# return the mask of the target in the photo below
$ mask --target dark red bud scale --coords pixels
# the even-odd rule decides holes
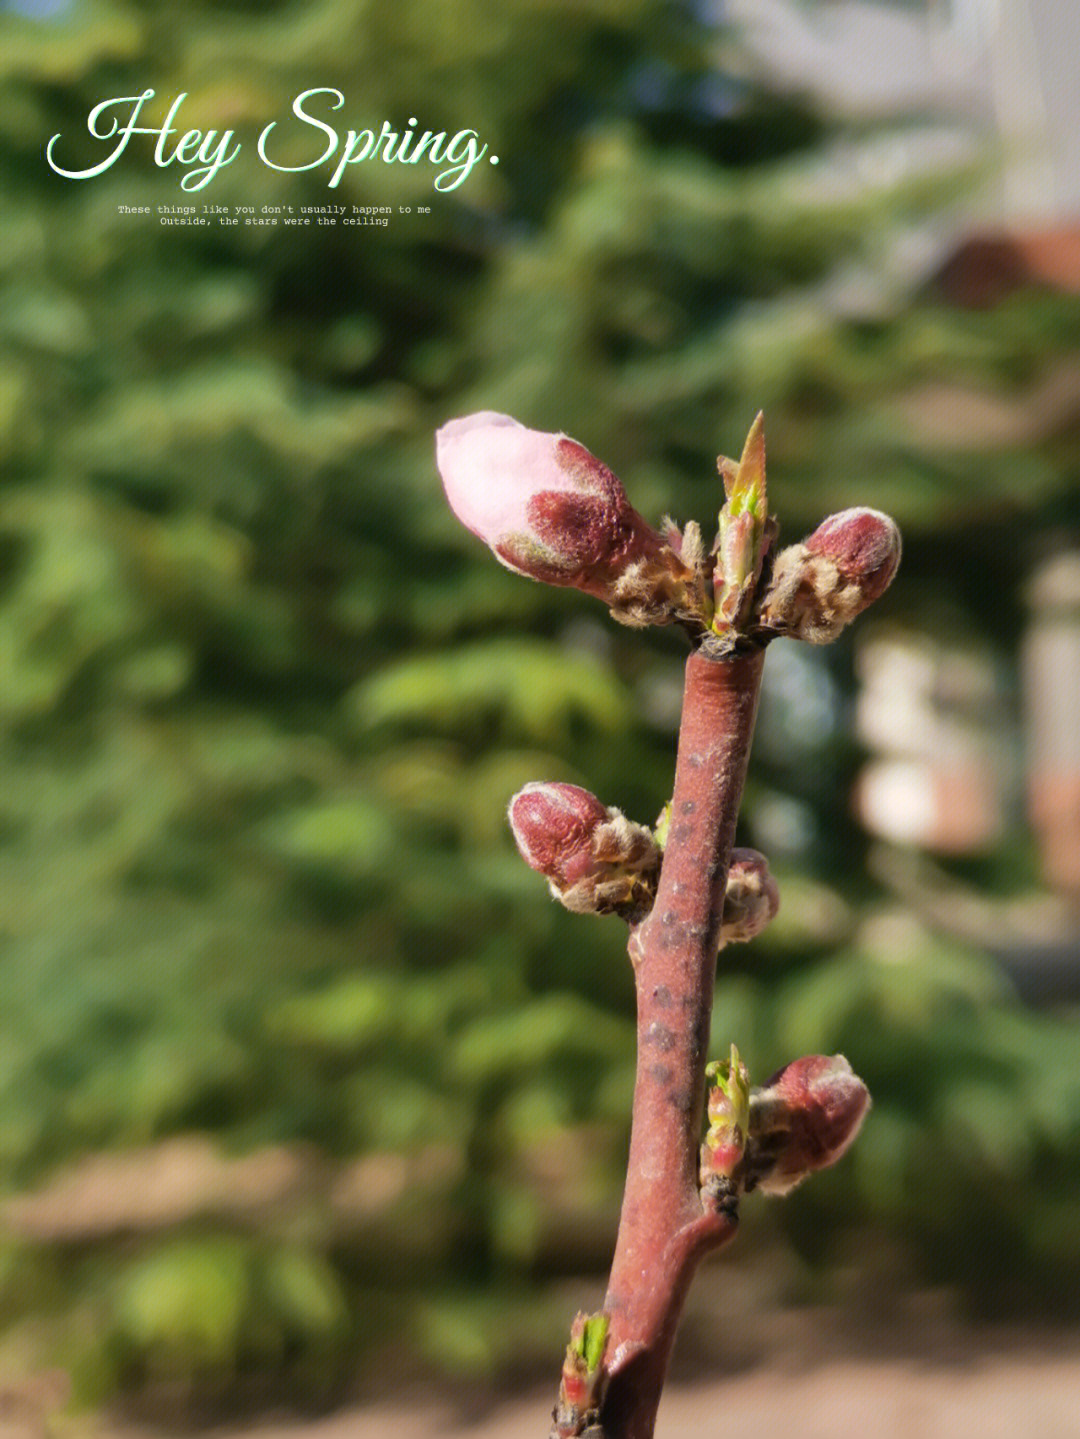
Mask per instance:
[[[887,514],[865,507],[854,507],[829,517],[803,542],[808,553],[830,559],[845,578],[858,583],[867,605],[881,596],[895,575],[901,556],[901,539],[898,527]]]
[[[535,783],[527,786],[512,799],[509,811],[510,823],[520,852],[532,869],[563,885],[574,882],[592,863],[592,837],[597,828],[608,819],[608,808],[595,796],[583,788],[567,783]]]

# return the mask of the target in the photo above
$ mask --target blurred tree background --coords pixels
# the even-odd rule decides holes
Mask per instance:
[[[511,577],[447,513],[433,462],[433,430],[450,415],[491,408],[576,436],[620,474],[640,511],[708,521],[719,505],[715,455],[737,450],[757,408],[768,414],[771,494],[787,540],[851,502],[890,510],[906,534],[902,575],[875,618],[981,648],[1014,685],[1023,582],[1040,536],[1078,520],[1075,431],[943,439],[919,418],[944,383],[997,399],[1036,383],[1077,348],[1080,304],[1023,290],[975,312],[919,289],[858,315],[828,301],[838,272],[877,265],[894,235],[957,190],[956,172],[878,186],[836,185],[826,164],[839,124],[751,75],[734,44],[696,9],[652,0],[246,3],[74,0],[66,9],[4,16],[0,49],[0,447],[0,1126],[2,1363],[69,1365],[83,1399],[161,1388],[209,1398],[332,1397],[375,1371],[498,1375],[558,1349],[571,1307],[601,1285],[617,1221],[633,1068],[632,991],[620,925],[566,916],[512,851],[504,805],[528,779],[572,779],[646,821],[668,797],[683,652],[679,635],[618,632],[594,602]],[[774,930],[722,960],[714,1040],[738,1039],[758,1079],[798,1052],[843,1050],[870,1085],[877,1106],[852,1158],[784,1205],[755,1213],[732,1264],[782,1230],[796,1298],[836,1292],[839,1259],[868,1273],[884,1254],[910,1284],[955,1284],[973,1305],[1067,1303],[1080,1277],[1080,1036],[1065,1005],[1030,1008],[978,945],[899,916],[849,802],[861,754],[851,732],[854,650],[848,641],[823,655],[774,646],[742,837],[772,852],[785,903]],[[344,128],[418,115],[422,128],[475,128],[502,160],[438,196],[428,167],[357,165],[331,193],[325,171],[283,174],[256,163],[253,137],[313,84],[342,90]],[[236,128],[245,152],[205,191],[187,198],[144,141],[93,182],[64,182],[44,164],[44,141],[61,132],[71,167],[102,158],[85,125],[93,103],[153,86],[160,120],[174,94],[188,92],[181,124]],[[421,205],[384,228],[168,227],[117,205],[327,203]],[[1001,900],[1038,887],[1034,844],[1017,822],[980,857],[951,862],[954,879]]]

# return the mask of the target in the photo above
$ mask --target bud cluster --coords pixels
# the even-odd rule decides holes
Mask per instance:
[[[669,519],[658,532],[633,508],[619,479],[581,444],[565,435],[534,431],[502,413],[482,412],[448,421],[437,433],[437,462],[452,511],[507,567],[534,580],[575,587],[604,601],[618,621],[633,626],[681,623],[696,637],[708,635],[715,654],[782,635],[825,644],[889,586],[900,559],[900,535],[891,518],[868,508],[851,508],[827,519],[805,540],[771,557],[778,526],[767,505],[763,416],[756,416],[738,464],[721,456],[717,463],[726,494],[712,551],[706,555],[699,527],[692,521],[681,530]]]
[[[701,1152],[700,1182],[703,1206],[708,1210],[732,1206],[740,1194],[756,1190],[772,1195],[785,1195],[811,1173],[830,1166],[839,1160],[855,1139],[870,1103],[869,1092],[843,1056],[804,1055],[779,1071],[763,1086],[749,1088],[746,1068],[733,1044],[729,1061],[713,1061],[706,1067],[708,1128]]]
[[[654,832],[628,818],[581,787],[563,782],[534,782],[525,786],[510,802],[508,816],[517,847],[528,865],[547,878],[552,895],[574,913],[616,914],[632,922],[645,918],[655,899],[669,819],[665,809]],[[779,909],[779,891],[764,854],[749,848],[733,849],[726,882],[719,946],[748,941],[759,935]]]
[[[764,1086],[751,1090],[746,1151],[740,1177],[745,1191],[756,1189],[771,1195],[785,1195],[808,1175],[835,1163],[853,1143],[870,1104],[869,1092],[843,1056],[808,1055],[794,1061],[773,1075]]]

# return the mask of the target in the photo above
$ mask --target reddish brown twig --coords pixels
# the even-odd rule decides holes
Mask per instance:
[[[670,825],[656,901],[650,915],[632,930],[629,946],[637,980],[638,1052],[627,1182],[605,1309],[611,1319],[601,1417],[605,1439],[650,1439],[682,1305],[697,1262],[706,1251],[720,1247],[735,1234],[735,1209],[704,1214],[697,1180],[704,1107],[704,1077],[725,883],[754,726],[764,654],[760,651],[713,659],[701,648],[688,658]]]
[[[753,1091],[734,1043],[728,1060],[706,1066],[716,957],[720,944],[753,938],[775,914],[779,896],[763,855],[743,850],[727,885],[767,643],[781,634],[825,644],[889,586],[900,560],[900,533],[889,516],[860,507],[829,517],[806,540],[775,554],[777,522],[767,509],[763,416],[755,418],[739,461],[718,460],[725,496],[713,549],[707,555],[697,523],[653,531],[630,506],[620,482],[582,447],[562,436],[529,431],[510,417],[484,412],[445,425],[438,438],[440,468],[452,509],[511,568],[549,583],[571,585],[604,599],[616,619],[632,625],[680,623],[697,647],[688,662],[673,800],[653,832],[574,784],[535,781],[512,799],[508,818],[524,860],[548,879],[553,895],[576,913],[616,913],[628,922],[638,1001],[638,1052],[628,1173],[616,1250],[603,1312],[578,1315],[571,1328],[550,1439],[650,1439],[684,1298],[699,1258],[734,1235],[739,1195],[754,1189],[780,1194],[840,1157],[854,1138],[870,1100],[844,1056],[803,1055]],[[702,1144],[706,1075],[712,1078],[708,1131]]]

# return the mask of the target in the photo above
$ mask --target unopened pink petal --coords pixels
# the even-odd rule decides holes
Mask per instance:
[[[530,430],[510,417],[492,412],[483,412],[447,422],[437,433],[437,462],[451,509],[467,528],[491,546],[506,536],[529,533],[528,511],[529,500],[538,493],[574,489],[573,482],[559,462],[555,447],[562,436]]]

